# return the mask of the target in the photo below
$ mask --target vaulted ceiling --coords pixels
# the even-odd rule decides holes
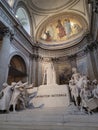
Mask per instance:
[[[90,24],[91,13],[90,6],[88,6],[88,0],[19,0],[15,1],[15,5],[16,5],[20,2],[24,2],[29,13],[31,18],[32,24],[33,35],[34,41],[38,41],[38,42],[51,45],[59,43],[61,44],[66,43],[67,47],[69,47],[69,45],[70,41],[72,44],[70,44],[71,46],[72,45],[77,42],[80,42],[76,40],[78,39],[81,40],[84,36],[85,35],[89,32]],[[58,20],[60,20],[61,23],[64,27],[64,22],[66,18],[70,23],[71,27],[74,23],[74,26],[71,31],[70,36],[67,36],[67,30],[66,32],[64,38],[60,31],[58,27],[57,29]],[[79,29],[77,30],[79,31],[73,30],[77,28]],[[52,39],[49,39],[49,35],[50,37]],[[51,27],[52,24],[52,29]],[[80,28],[80,32],[79,30]],[[75,31],[75,33],[73,32]],[[50,33],[52,34],[49,34]],[[74,36],[76,37],[73,37]]]
[[[32,20],[34,21],[33,26],[35,39],[41,43],[42,43],[46,44],[51,45],[51,43],[56,44],[61,43],[59,44],[66,43],[66,44],[67,47],[72,44],[73,46],[73,43],[69,44],[69,42],[76,42],[75,38],[76,39],[78,38],[80,41],[87,32],[88,34],[89,28],[90,22],[89,24],[90,18],[90,8],[88,6],[87,0],[52,0],[46,1],[48,0],[29,0],[28,3],[29,8],[32,16]],[[60,35],[58,31],[59,31],[59,27],[58,30],[56,29],[57,23],[57,22],[60,18],[62,24],[64,24],[64,19],[67,19],[65,18],[70,19],[71,22],[72,20],[71,24],[77,24],[81,26],[81,29],[84,31],[81,31],[80,36],[79,33],[80,32],[77,32],[78,36],[74,34],[75,33],[71,34],[69,38],[67,36],[63,37],[60,37],[56,36],[56,35]],[[51,29],[49,30],[51,23],[54,29],[55,35],[51,40],[46,38],[47,37],[47,32],[50,32],[52,30],[51,34],[52,32],[53,34],[53,30]],[[45,32],[46,36],[41,37]],[[74,36],[75,35],[75,37],[71,37]],[[57,31],[57,34],[56,32]],[[79,36],[79,39],[78,37]],[[49,40],[51,41],[48,41]]]
[[[32,16],[33,20],[34,18],[35,24],[34,22],[35,31],[36,33],[37,28],[46,20],[51,17],[56,16],[54,15],[58,15],[65,12],[69,12],[79,14],[81,16],[82,16],[87,22],[89,26],[89,10],[87,4],[87,0],[48,0],[50,1],[46,0],[28,0],[28,2],[27,2],[29,6],[28,8],[30,9]]]

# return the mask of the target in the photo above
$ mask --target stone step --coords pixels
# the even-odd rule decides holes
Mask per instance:
[[[37,123],[35,122],[29,123],[23,122],[25,123],[19,122],[2,122],[4,123],[0,123],[0,130],[17,130],[15,129],[20,130],[98,130],[98,124],[94,123],[83,123],[79,122],[81,123],[75,123],[73,122],[69,123],[71,122],[67,123],[58,123],[42,122]]]
[[[88,115],[86,114],[82,115],[78,113],[77,115],[75,114],[66,113],[66,112],[65,108],[59,108],[51,109],[47,108],[49,109],[42,109],[26,110],[18,112],[12,113],[14,112],[12,112],[8,114],[0,114],[0,130],[98,130],[98,114]]]

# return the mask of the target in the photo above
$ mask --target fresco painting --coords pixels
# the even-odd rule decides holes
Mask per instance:
[[[40,35],[40,40],[42,40],[48,42],[52,42],[65,41],[79,34],[82,30],[82,26],[77,20],[72,18],[68,18],[64,17],[64,18],[54,20],[53,22],[53,20],[46,25],[48,26],[44,26]]]

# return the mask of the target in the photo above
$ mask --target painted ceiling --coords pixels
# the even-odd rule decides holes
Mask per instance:
[[[25,2],[25,3],[27,6],[28,11],[29,11],[32,23],[31,24],[32,32],[32,37],[35,43],[36,43],[36,41],[42,45],[50,45],[48,46],[55,45],[60,45],[65,44],[66,47],[68,47],[71,45],[73,45],[80,42],[81,39],[89,32],[90,24],[89,22],[91,17],[90,8],[88,5],[87,0],[17,0],[18,2],[21,1]]]
[[[87,0],[49,0],[50,1],[44,0],[32,0],[32,2],[29,2],[29,6],[31,10],[34,22],[33,25],[34,23],[33,30],[34,28],[35,41],[37,41],[40,43],[47,45],[58,45],[65,44],[67,47],[74,44],[74,43],[72,44],[70,43],[74,41],[76,43],[75,39],[82,39],[85,34],[89,31],[89,8],[87,8]]]
[[[38,37],[37,38],[39,42],[49,44],[49,45],[54,44],[58,45],[59,44],[63,43],[67,43],[67,41],[71,41],[84,33],[85,33],[85,32],[87,29],[87,25],[83,18],[73,13],[64,13],[62,14],[58,16],[58,15],[55,17],[53,17],[46,22],[46,25],[45,22],[41,28],[40,28]]]

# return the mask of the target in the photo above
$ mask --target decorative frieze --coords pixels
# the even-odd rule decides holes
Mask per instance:
[[[10,28],[4,28],[3,31],[4,32],[4,36],[11,38],[10,39],[10,41],[12,41],[14,37],[14,31],[9,29]]]
[[[12,22],[8,17],[4,11],[3,11],[1,7],[0,8],[0,18],[1,16],[2,20],[5,20],[1,22],[7,22],[5,23],[9,26],[8,27],[10,26],[11,28],[13,26]]]
[[[15,29],[14,31],[15,35],[15,39],[17,39],[21,45],[26,47],[31,54],[33,51],[31,43],[22,35],[19,31]]]

